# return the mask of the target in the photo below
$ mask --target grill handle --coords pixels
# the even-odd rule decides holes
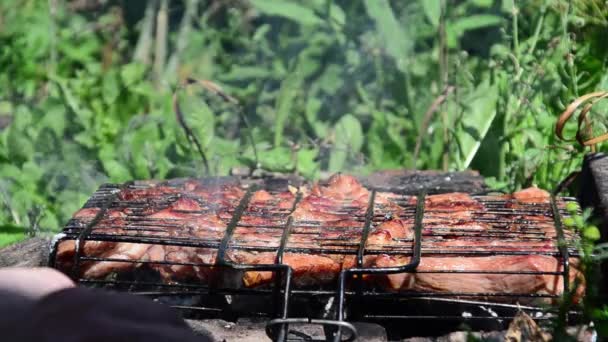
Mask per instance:
[[[341,321],[322,319],[298,318],[281,318],[269,321],[266,327],[266,332],[268,336],[274,336],[274,329],[287,324],[305,324],[320,325],[326,328],[338,328],[342,331],[346,330],[348,334],[342,334],[341,342],[350,342],[356,340],[358,336],[357,330],[352,324],[345,321]],[[330,340],[330,336],[326,336],[326,340]],[[287,336],[285,336],[285,340],[287,340]]]

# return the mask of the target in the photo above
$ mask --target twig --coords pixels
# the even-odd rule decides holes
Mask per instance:
[[[6,191],[3,187],[2,188],[0,183],[0,193],[5,206],[10,213],[12,218],[16,225],[20,226],[21,225],[21,221],[17,212],[13,208],[10,203],[7,192]]]
[[[168,17],[169,0],[161,0],[161,5],[157,15],[155,59],[154,64],[154,73],[157,90],[161,86],[163,71],[166,60],[167,48]]]
[[[417,138],[413,156],[413,168],[416,169],[416,163],[419,153],[422,142],[422,140],[434,113],[438,110],[439,107],[455,89],[454,86],[448,86],[444,89],[443,93],[436,98],[427,110],[424,115],[423,122],[419,131]]]
[[[253,151],[254,155],[255,163],[254,167],[250,169],[250,175],[258,168],[260,167],[258,154],[257,149],[253,135],[251,127],[245,114],[242,107],[237,99],[231,96],[224,91],[220,86],[213,82],[206,80],[198,80],[191,78],[186,79],[187,84],[198,84],[208,91],[215,95],[219,97],[223,100],[237,107],[237,112],[239,116],[244,123],[247,129],[247,135],[250,141]]]
[[[57,5],[57,0],[48,0],[49,11],[50,17],[49,31],[50,49],[50,66],[47,71],[52,74],[56,71],[57,59],[56,36],[56,27]]]
[[[174,111],[176,115],[177,121],[184,131],[190,143],[194,144],[198,152],[202,159],[204,166],[206,175],[209,175],[210,169],[207,157],[202,148],[201,144],[196,136],[188,125],[184,117],[179,105],[178,94],[179,88],[174,92],[172,102]]]
[[[133,57],[133,61],[140,62],[146,64],[150,64],[150,49],[152,45],[154,25],[154,15],[156,11],[157,0],[149,0],[146,7],[144,17],[141,23],[141,29]]]
[[[608,98],[608,91],[600,91],[587,94],[578,98],[569,105],[563,113],[559,117],[555,127],[555,133],[558,138],[564,141],[576,141],[583,146],[591,146],[592,152],[596,150],[596,145],[603,141],[608,140],[608,132],[598,136],[592,136],[592,130],[591,123],[587,115],[590,112],[593,105],[600,100]],[[584,104],[585,104],[578,117],[578,127],[575,139],[568,139],[563,136],[563,130],[567,121],[571,118],[579,107]],[[585,129],[585,138],[583,135],[582,129]]]
[[[517,59],[519,59],[520,54],[518,32],[518,20],[519,10],[516,5],[516,0],[512,0],[512,15],[513,37],[513,46]]]
[[[540,16],[535,29],[534,35],[532,38],[532,42],[529,47],[528,54],[532,55],[536,47],[540,34],[543,24],[547,8],[547,4],[545,1],[541,7],[540,12]]]
[[[445,88],[448,83],[449,74],[447,42],[446,35],[446,0],[441,0],[439,30],[439,41],[440,47],[439,51],[440,67],[440,87]],[[448,130],[448,114],[443,105],[446,101],[442,101],[440,105],[443,109],[441,114],[443,130],[443,138],[444,146],[443,144],[442,169],[446,172],[448,168],[449,156],[449,146],[450,144]]]
[[[173,77],[178,68],[180,58],[188,43],[188,39],[191,29],[191,24],[196,17],[199,0],[188,0],[186,3],[186,8],[180,26],[175,51],[170,58],[164,73],[164,78],[166,81],[169,77]]]
[[[39,231],[39,223],[41,219],[44,215],[43,209],[40,205],[35,205],[33,208],[28,211],[28,217],[30,222],[30,226],[28,232],[29,237],[34,237]]]

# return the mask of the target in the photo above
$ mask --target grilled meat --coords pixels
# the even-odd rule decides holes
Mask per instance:
[[[102,278],[112,273],[128,272],[143,267],[153,270],[167,283],[187,282],[210,283],[224,272],[221,267],[212,267],[220,261],[240,265],[276,265],[279,261],[277,253],[283,242],[284,252],[281,263],[292,268],[294,286],[310,286],[334,282],[342,270],[358,266],[356,260],[366,222],[371,218],[362,267],[394,267],[409,264],[414,243],[414,213],[417,198],[377,192],[374,196],[353,177],[345,175],[335,175],[326,183],[300,189],[302,199],[296,203],[296,194],[290,191],[272,193],[262,190],[254,192],[230,236],[224,260],[217,260],[217,251],[227,232],[227,228],[245,192],[239,185],[187,181],[180,187],[161,185],[150,188],[124,189],[118,194],[116,203],[103,213],[83,244],[79,255],[103,259],[108,261],[81,261],[79,277]],[[490,197],[484,200],[462,193],[455,193],[426,196],[421,245],[423,254],[417,272],[365,277],[369,284],[396,291],[460,293],[532,293],[540,295],[556,295],[562,292],[561,277],[540,272],[560,272],[561,262],[551,254],[557,255],[557,236],[550,213],[549,194],[540,189],[530,188],[508,195]],[[59,242],[57,249],[57,266],[67,272],[71,269],[75,251],[74,239]],[[267,270],[246,271],[242,276],[243,286],[254,287],[272,283],[277,275]],[[73,216],[83,227],[101,213],[100,208],[84,208]],[[142,243],[151,238],[181,241],[186,245]],[[497,264],[506,272],[535,272],[539,274],[495,274]],[[581,274],[576,268],[576,260],[572,259],[571,279]],[[118,241],[95,241],[105,236],[120,237]],[[465,256],[471,252],[481,253],[485,256]],[[368,212],[370,201],[373,197],[373,212]],[[566,231],[566,238],[573,239],[575,234]],[[289,233],[284,232],[289,219]]]
[[[512,255],[508,256],[460,257],[423,257],[415,273],[394,274],[382,278],[387,288],[400,291],[413,291],[429,293],[451,293],[455,294],[480,293],[501,300],[509,299],[508,295],[518,294],[522,295],[531,294],[554,296],[561,294],[563,290],[563,264],[558,258],[541,255]],[[375,259],[375,265],[379,267],[392,267],[409,263],[409,258],[395,257],[384,255]],[[570,283],[574,284],[576,279],[582,280],[582,275],[577,268],[578,264],[577,259],[570,259]],[[574,302],[580,301],[584,289],[581,285],[576,292]]]

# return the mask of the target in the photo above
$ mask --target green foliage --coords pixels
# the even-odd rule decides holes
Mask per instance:
[[[595,244],[601,237],[600,231],[593,221],[591,210],[586,210],[582,212],[576,203],[568,203],[566,209],[570,215],[562,221],[563,227],[576,233],[580,236],[577,247],[580,252],[580,258],[581,264],[577,267],[584,273],[585,295],[583,299],[583,312],[587,321],[592,321],[600,339],[605,339],[608,335],[608,307],[601,292],[600,280],[600,266],[608,256],[608,243]],[[558,340],[575,340],[566,333],[566,325],[563,318],[572,307],[572,299],[581,283],[582,279],[575,279],[574,284],[570,285],[571,291],[565,295],[559,307],[559,319],[553,322],[553,336]]]
[[[509,191],[533,184],[549,189],[579,165],[583,149],[560,144],[552,135],[555,118],[575,96],[608,86],[605,70],[608,51],[604,42],[607,12],[601,1],[544,1],[480,0],[438,1],[252,0],[239,2],[233,7],[209,5],[209,1],[171,2],[167,41],[161,42],[168,60],[154,60],[155,36],[145,34],[145,1],[113,7],[106,2],[93,9],[78,9],[63,2],[12,0],[0,3],[0,119],[11,118],[11,123],[0,131],[0,224],[28,229],[39,210],[41,230],[57,230],[102,182],[123,182],[131,179],[200,176],[205,172],[200,156],[177,121],[171,105],[171,95],[178,83],[188,77],[213,80],[239,102],[238,106],[208,91],[187,87],[177,96],[186,121],[206,154],[212,174],[224,175],[237,166],[259,167],[267,170],[298,173],[313,179],[325,171],[367,172],[379,169],[411,167],[456,170],[472,167],[481,171],[492,185]],[[445,99],[432,106],[445,93]]]

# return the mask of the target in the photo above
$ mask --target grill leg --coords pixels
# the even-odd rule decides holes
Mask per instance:
[[[586,155],[583,162],[583,167],[580,176],[580,185],[578,198],[583,208],[592,208],[594,217],[600,221],[601,242],[608,242],[608,155],[601,153],[594,153]],[[600,278],[601,288],[600,293],[604,294],[608,293],[608,262],[603,261],[594,275]]]

